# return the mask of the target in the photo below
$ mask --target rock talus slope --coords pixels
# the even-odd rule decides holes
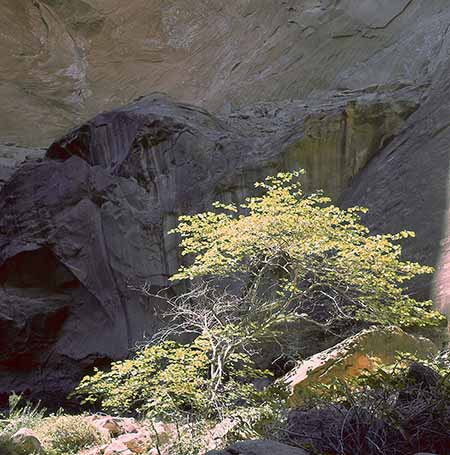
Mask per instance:
[[[441,261],[438,289],[442,308],[447,309],[447,274],[445,249],[449,163],[450,7],[444,0],[363,0],[209,1],[34,0],[0,0],[0,95],[0,141],[40,146],[77,123],[83,124],[51,145],[44,160],[34,155],[12,175],[11,150],[23,150],[10,144],[0,148],[0,207],[0,345],[9,347],[0,351],[0,394],[15,390],[46,399],[63,398],[83,373],[94,365],[124,357],[145,334],[152,334],[160,323],[158,304],[131,289],[147,281],[157,292],[179,265],[176,238],[166,235],[180,214],[204,210],[212,200],[240,201],[251,191],[253,182],[274,171],[304,166],[309,174],[308,189],[320,187],[344,204],[368,205],[368,222],[375,231],[415,230],[418,238],[405,249],[408,256],[436,266]],[[93,113],[122,104],[152,90],[161,90],[219,113],[212,115],[206,110],[159,95],[151,95],[83,123]],[[417,289],[425,295],[429,282]]]

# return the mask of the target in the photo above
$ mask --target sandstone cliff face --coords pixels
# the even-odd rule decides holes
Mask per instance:
[[[450,8],[444,0],[401,0],[287,1],[259,0],[236,1],[76,0],[0,0],[0,67],[9,69],[1,73],[0,142],[42,145],[77,123],[82,125],[51,145],[44,160],[32,155],[13,175],[16,159],[21,163],[28,152],[11,145],[0,147],[0,187],[0,233],[0,347],[8,346],[0,352],[0,392],[25,391],[46,399],[63,397],[88,367],[125,356],[138,340],[154,331],[160,323],[158,305],[129,288],[148,281],[155,291],[163,287],[180,262],[176,240],[167,234],[180,214],[204,210],[212,200],[239,201],[249,194],[253,182],[274,171],[304,167],[308,174],[307,189],[321,188],[344,203],[369,206],[368,222],[375,231],[415,230],[419,237],[406,249],[407,256],[437,265],[446,231],[450,135],[448,93],[450,82]],[[99,111],[120,105],[156,89],[213,110],[216,114],[158,95],[149,96],[83,123],[83,119]],[[439,303],[447,310],[447,255],[441,257]]]
[[[32,145],[46,145],[68,128],[103,110],[111,109],[153,91],[166,91],[178,99],[223,112],[258,101],[277,101],[292,98],[311,98],[333,89],[362,89],[375,84],[385,85],[400,80],[419,83],[432,77],[449,20],[448,3],[444,0],[304,0],[244,0],[132,0],[1,0],[0,5],[0,94],[2,105],[0,112],[0,140]]]
[[[305,166],[312,176],[305,184],[311,188],[326,168],[329,178],[324,186],[333,192],[344,183],[339,169],[348,167],[344,177],[350,179],[383,144],[383,138],[391,137],[411,111],[418,93],[407,88],[377,95],[376,99],[360,93],[335,96],[333,105],[319,102],[314,106],[292,103],[258,105],[227,118],[219,118],[191,105],[180,104],[160,95],[146,97],[126,107],[98,116],[54,143],[48,150],[45,159],[26,161],[0,191],[0,345],[9,347],[0,353],[0,392],[25,391],[45,399],[65,396],[85,371],[93,365],[125,357],[138,340],[154,333],[160,324],[161,302],[144,296],[132,289],[148,283],[154,293],[169,285],[168,279],[181,265],[176,238],[168,234],[180,215],[207,209],[213,200],[240,202],[252,191],[254,181],[279,170]],[[362,147],[358,156],[352,156],[351,141],[343,143],[342,136],[357,139]],[[362,137],[356,124],[364,115],[370,133]],[[310,164],[304,157],[305,142],[316,151]],[[345,121],[349,112],[359,112],[349,121]]]
[[[448,207],[450,156],[450,106],[448,101],[450,82],[450,33],[443,35],[442,45],[433,62],[429,85],[420,102],[420,106],[407,121],[399,133],[355,180],[343,199],[345,206],[357,203],[370,208],[366,221],[373,230],[380,232],[391,232],[406,228],[417,232],[417,239],[410,241],[406,248],[408,257],[436,266],[438,270],[434,292],[439,308],[448,314],[450,310],[449,264],[450,258],[448,223],[449,216]],[[429,293],[429,281],[424,281],[417,291],[423,294]]]

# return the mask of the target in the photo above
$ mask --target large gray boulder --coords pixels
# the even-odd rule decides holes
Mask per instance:
[[[32,430],[25,428],[23,428],[18,431],[12,436],[11,441],[12,450],[13,455],[45,455],[42,445],[36,434]]]
[[[215,451],[209,452],[205,455],[307,455],[308,452],[302,449],[290,446],[273,441],[267,440],[257,440],[251,441],[239,442],[222,451]]]

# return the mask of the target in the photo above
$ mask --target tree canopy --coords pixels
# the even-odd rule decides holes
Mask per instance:
[[[247,305],[269,301],[285,308],[290,308],[328,324],[341,319],[354,319],[380,324],[396,324],[403,327],[435,325],[442,321],[442,317],[432,309],[432,301],[418,302],[407,293],[406,284],[417,275],[433,273],[432,267],[402,260],[401,240],[414,236],[414,232],[404,231],[394,234],[372,235],[361,222],[361,215],[368,210],[359,206],[344,210],[332,205],[330,199],[320,194],[305,195],[300,182],[301,172],[281,173],[255,185],[263,194],[247,199],[243,205],[214,204],[216,210],[180,218],[180,225],[172,232],[180,234],[182,254],[193,257],[193,264],[181,268],[172,280],[221,278],[231,282],[240,282],[245,289]]]

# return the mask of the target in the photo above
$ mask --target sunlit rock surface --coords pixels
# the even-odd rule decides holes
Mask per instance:
[[[308,359],[300,362],[295,367],[284,379],[290,390],[290,402],[293,407],[300,406],[305,398],[303,394],[309,385],[319,383],[329,383],[336,379],[344,380],[360,376],[362,373],[373,370],[381,363],[387,365],[394,364],[398,353],[410,353],[418,359],[426,359],[437,354],[438,348],[433,342],[423,337],[411,335],[396,327],[383,328],[374,328],[367,329],[327,350],[316,354]]]
[[[280,2],[269,0],[132,0],[0,0],[0,143],[12,141],[24,145],[46,145],[68,128],[103,110],[107,110],[153,91],[165,91],[177,98],[221,113],[257,101],[277,101],[292,98],[313,98],[322,92],[334,89],[360,89],[376,84],[386,84],[401,80],[417,83],[432,77],[449,20],[447,0],[346,0],[338,2],[330,0],[287,0]]]

